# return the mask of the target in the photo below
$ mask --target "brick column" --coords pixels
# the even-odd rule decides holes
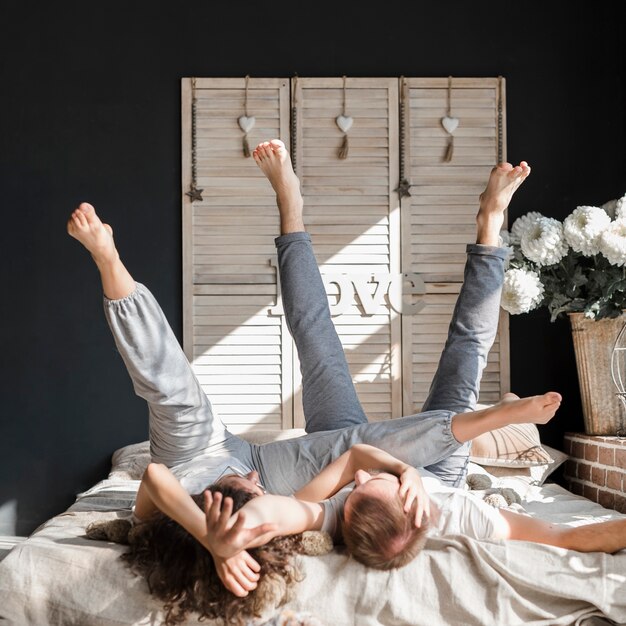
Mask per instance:
[[[612,508],[622,513],[626,513],[626,438],[603,436],[595,436],[578,433],[566,433],[564,438],[565,452],[571,457],[566,463],[564,475],[572,492],[583,496],[602,505],[607,508]]]

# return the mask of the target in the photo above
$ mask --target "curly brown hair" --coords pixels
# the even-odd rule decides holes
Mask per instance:
[[[132,571],[145,577],[151,594],[164,601],[165,622],[168,626],[182,623],[189,612],[197,612],[201,620],[221,618],[228,624],[243,624],[248,619],[261,616],[265,610],[280,606],[289,600],[292,586],[303,578],[293,558],[293,554],[302,552],[302,535],[276,537],[265,545],[248,551],[261,567],[257,587],[245,597],[238,597],[225,588],[217,574],[211,554],[198,541],[176,522],[160,512],[136,526],[129,533],[129,550],[121,557]],[[233,499],[233,511],[238,510],[255,495],[247,491],[231,487],[212,485],[206,488],[213,493],[218,492]],[[203,494],[191,496],[199,507],[203,509]]]

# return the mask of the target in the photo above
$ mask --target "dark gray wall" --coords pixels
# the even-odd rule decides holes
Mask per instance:
[[[509,159],[530,161],[534,173],[511,206],[511,219],[532,209],[563,219],[576,205],[601,203],[626,192],[624,153],[624,34],[613,4],[575,1],[509,5],[493,2],[384,2],[373,11],[363,2],[119,2],[70,2],[40,3],[4,0],[0,5],[0,191],[3,226],[0,231],[2,257],[1,360],[0,532],[27,533],[72,502],[76,494],[106,475],[113,449],[146,438],[146,408],[134,394],[102,316],[98,276],[86,252],[65,234],[66,217],[79,201],[89,200],[115,228],[118,246],[130,271],[154,290],[179,338],[181,330],[180,109],[180,78],[184,76],[388,76],[503,76],[507,77]],[[527,395],[554,388],[566,396],[560,414],[542,433],[547,443],[559,447],[564,430],[581,429],[580,404],[568,323],[550,325],[543,311],[511,319],[513,391]]]

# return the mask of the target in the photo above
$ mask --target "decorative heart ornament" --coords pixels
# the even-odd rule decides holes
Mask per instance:
[[[353,118],[349,116],[339,115],[336,119],[336,123],[340,130],[345,133],[349,131],[353,124]]]
[[[248,133],[254,127],[255,123],[255,117],[251,116],[250,118],[244,115],[238,118],[238,123],[241,129],[244,133]]]
[[[441,119],[441,123],[444,128],[448,133],[452,135],[454,131],[455,131],[459,124],[459,118],[445,116]]]

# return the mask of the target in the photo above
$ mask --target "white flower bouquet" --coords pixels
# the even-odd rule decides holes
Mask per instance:
[[[608,202],[600,207],[579,206],[562,222],[532,211],[514,221],[510,231],[501,232],[502,243],[510,249],[509,263],[505,274],[501,306],[511,314],[521,314],[545,305],[551,313],[551,322],[564,313],[582,312],[590,319],[613,318],[619,316],[626,305],[626,194],[622,198]]]

